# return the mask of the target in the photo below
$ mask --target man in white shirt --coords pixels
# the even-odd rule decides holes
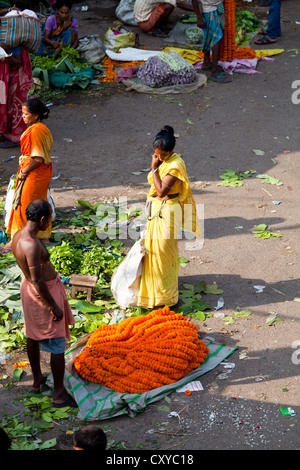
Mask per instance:
[[[225,13],[223,4],[223,0],[200,0],[201,6],[200,9],[199,0],[192,0],[192,5],[197,17],[197,25],[204,30],[204,45],[203,43],[204,60],[202,68],[204,70],[211,70],[211,75],[208,79],[221,83],[228,83],[232,80],[221,71],[218,65],[220,54],[220,42],[223,36],[223,32],[225,24]],[[210,61],[210,53],[212,53],[212,61]]]
[[[176,4],[176,0],[136,0],[134,7],[134,13],[135,19],[139,27],[145,32],[150,34],[154,36],[163,37],[167,37],[167,30],[166,23],[167,19],[173,11]]]

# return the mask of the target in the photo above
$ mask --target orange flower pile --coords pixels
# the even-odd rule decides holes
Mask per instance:
[[[204,342],[199,340],[197,334],[197,326],[190,322],[180,314],[176,314],[167,307],[153,311],[147,315],[127,318],[118,324],[106,325],[100,327],[92,333],[84,349],[75,359],[73,364],[76,370],[83,378],[92,382],[104,385],[113,390],[123,393],[142,393],[166,385],[172,384],[198,367],[204,362],[209,352]]]
[[[105,73],[105,77],[99,77],[99,80],[108,83],[114,82],[115,79],[117,74],[116,73],[114,69],[115,66],[122,66],[123,68],[127,68],[136,67],[145,62],[143,61],[132,61],[128,62],[112,60],[112,59],[106,56],[101,62],[101,65],[106,69]]]
[[[236,34],[235,27],[235,0],[224,0],[223,4],[225,11],[225,27],[223,33],[223,37],[220,44],[220,61],[231,61],[234,59],[251,59],[257,57],[255,50],[250,47],[243,46],[239,48],[236,44],[235,39]]]
[[[255,50],[248,46],[240,46],[242,47],[237,47],[234,56],[235,59],[250,59],[257,58],[257,56]]]
[[[16,363],[12,366],[16,369],[17,368],[22,368],[22,369],[29,366],[30,365],[29,361],[25,360],[22,360],[18,363]]]

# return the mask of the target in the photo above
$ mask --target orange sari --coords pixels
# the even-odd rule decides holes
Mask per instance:
[[[31,161],[33,157],[42,157],[44,161],[36,168],[30,171],[25,179],[21,194],[21,200],[16,210],[12,209],[8,225],[7,232],[12,237],[19,230],[25,226],[27,222],[26,213],[26,209],[30,202],[36,199],[43,199],[47,201],[47,194],[50,181],[52,177],[52,166],[50,152],[53,144],[53,140],[51,132],[45,124],[39,122],[28,127],[21,137],[21,150],[22,154],[20,158],[18,173],[26,167]],[[38,232],[38,238],[43,239],[49,239],[51,234],[52,224],[50,224],[45,231]],[[18,186],[19,180],[16,181]]]

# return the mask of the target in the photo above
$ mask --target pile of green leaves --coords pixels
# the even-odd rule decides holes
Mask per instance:
[[[246,178],[252,177],[256,172],[255,170],[250,170],[243,172],[238,172],[228,169],[227,169],[223,175],[220,175],[220,179],[224,180],[223,181],[222,183],[218,183],[218,186],[229,186],[234,187],[241,186],[245,183],[242,181]]]
[[[246,35],[257,30],[259,26],[259,19],[252,13],[246,10],[236,12],[235,22],[236,36],[236,44],[240,46],[244,42],[248,40]]]
[[[56,246],[49,248],[50,260],[54,267],[59,273],[61,275],[68,277],[73,274],[96,275],[106,284],[110,282],[111,277],[115,269],[121,260],[120,256],[121,252],[115,253],[113,247],[109,246],[95,246],[90,250],[83,250],[71,245],[67,241],[62,241],[61,245]]]
[[[62,275],[67,277],[74,273],[79,273],[81,265],[83,260],[82,251],[70,245],[64,240],[60,246],[55,246],[49,249],[50,256],[50,260],[56,270]]]
[[[59,64],[64,58],[68,58],[74,67],[81,69],[88,67],[91,64],[89,64],[81,59],[79,52],[75,49],[71,47],[64,47],[59,54],[54,57],[31,54],[31,60],[32,68],[49,69]]]
[[[195,318],[203,322],[206,317],[213,315],[210,313],[205,313],[206,310],[211,310],[211,307],[207,303],[202,300],[202,294],[220,294],[224,291],[217,288],[216,284],[208,285],[203,281],[195,284],[183,284],[183,288],[179,292],[182,305],[175,308],[176,312],[180,312],[184,315],[190,315]]]
[[[283,185],[282,181],[270,175],[266,174],[260,174],[255,177],[261,179],[262,179],[262,183],[272,184],[275,185],[279,186]]]
[[[121,203],[117,200],[110,203],[102,202],[97,202],[93,204],[80,199],[77,203],[79,207],[72,218],[64,218],[57,214],[56,224],[53,227],[53,231],[66,225],[69,229],[73,229],[73,239],[72,243],[79,245],[88,246],[98,245],[105,240],[106,243],[116,248],[121,248],[122,242],[118,239],[122,229],[122,225],[130,222],[136,217],[141,216],[141,209],[137,207],[132,207],[128,208],[125,203]],[[71,239],[72,237],[63,233],[57,233],[53,235],[54,241],[58,242],[65,238]],[[81,231],[77,230],[81,227]]]
[[[56,438],[43,441],[37,437],[42,432],[48,431],[53,425],[43,421],[27,422],[19,421],[19,416],[15,416],[8,416],[2,419],[0,426],[4,429],[11,441],[11,445],[10,450],[45,450],[54,447],[56,444]]]
[[[267,225],[265,224],[261,224],[257,226],[257,230],[256,231],[252,231],[252,233],[254,233],[255,238],[270,239],[268,238],[275,237],[280,238],[283,236],[280,233],[276,234],[275,233],[270,231],[271,230],[267,230]]]
[[[69,418],[71,413],[77,413],[78,409],[75,409],[69,406],[61,408],[54,408],[52,404],[52,398],[48,397],[49,396],[37,397],[33,396],[23,405],[27,408],[27,412],[23,414],[32,415],[34,420],[41,418],[44,422],[50,423],[54,420],[63,419]]]

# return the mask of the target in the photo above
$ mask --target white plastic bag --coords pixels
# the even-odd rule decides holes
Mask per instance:
[[[139,292],[140,282],[143,266],[143,261],[145,253],[144,244],[144,240],[142,237],[134,244],[124,259],[117,268],[112,276],[111,289],[114,298],[116,302],[120,307],[124,308],[137,307],[137,297]]]
[[[10,179],[5,200],[4,207],[4,225],[7,229],[11,213],[14,195],[15,189],[14,191],[15,181],[16,175],[12,175]],[[47,197],[48,201],[52,208],[52,222],[54,222],[56,218],[56,214],[54,201],[51,195],[50,188],[48,188]]]

